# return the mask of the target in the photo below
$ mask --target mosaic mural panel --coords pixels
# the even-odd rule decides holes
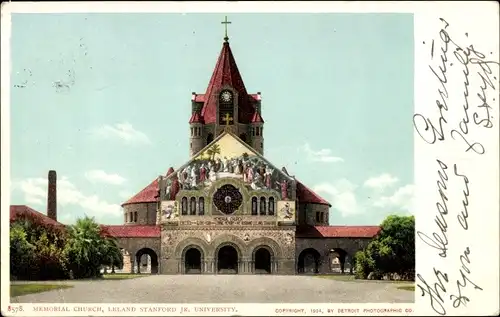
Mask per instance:
[[[278,222],[289,223],[294,223],[295,221],[295,214],[296,210],[295,206],[295,202],[291,201],[278,201],[277,204],[278,213],[277,216],[277,220]]]
[[[216,142],[200,153],[189,163],[181,168],[174,174],[167,178],[165,191],[166,199],[174,200],[177,194],[181,190],[199,190],[208,188],[216,181],[223,178],[235,178],[241,180],[249,190],[278,191],[281,200],[288,200],[292,199],[292,185],[293,179],[275,168],[268,162],[248,148],[230,134],[225,134]]]
[[[179,221],[179,209],[178,202],[176,201],[168,200],[166,201],[162,201],[160,206],[161,212],[161,220],[164,222],[172,222]]]

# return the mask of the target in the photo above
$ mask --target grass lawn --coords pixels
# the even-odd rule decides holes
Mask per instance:
[[[148,276],[150,274],[134,274],[120,273],[116,273],[114,274],[105,274],[103,275],[103,279],[110,280],[115,280],[130,279]]]
[[[31,283],[27,284],[10,284],[10,296],[13,297],[30,294],[43,292],[58,289],[70,288],[74,286],[69,285],[55,284],[44,284]]]
[[[392,283],[397,283],[406,284],[415,283],[411,281],[391,280],[368,280],[356,279],[354,275],[344,274],[333,274],[331,275],[316,275],[317,277],[341,281],[356,281],[361,282],[368,281]],[[409,286],[400,286],[403,287],[411,287]],[[412,284],[411,288],[412,286],[414,291],[414,287]]]
[[[354,275],[344,274],[341,274],[337,275],[315,275],[318,277],[327,279],[331,279],[341,281],[356,281],[355,277]]]
[[[415,286],[413,285],[406,285],[402,286],[398,286],[397,288],[403,290],[411,291],[415,291]]]

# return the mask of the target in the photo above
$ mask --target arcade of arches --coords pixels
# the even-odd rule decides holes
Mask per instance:
[[[179,261],[178,271],[174,273],[187,274],[280,274],[279,262],[272,247],[264,244],[255,245],[251,250],[241,251],[241,247],[233,243],[222,243],[212,250],[206,250],[206,246],[201,246],[194,244],[190,244],[183,248]],[[354,251],[350,252],[340,248],[322,249],[311,247],[296,252],[295,274],[310,274],[353,273],[353,257]],[[124,266],[122,270],[113,270],[117,272],[130,272],[138,274],[160,274],[160,266],[158,253],[151,248],[144,247],[131,254],[127,250],[121,249],[124,256]]]

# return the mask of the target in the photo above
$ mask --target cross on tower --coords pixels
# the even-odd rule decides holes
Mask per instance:
[[[224,40],[227,42],[229,38],[228,39],[227,29],[227,25],[233,23],[227,20],[227,16],[225,16],[225,20],[220,23],[223,24],[224,24],[225,28],[225,35]]]
[[[233,120],[233,119],[230,115],[229,113],[226,113],[223,119],[224,119],[224,122],[226,126],[227,128]]]

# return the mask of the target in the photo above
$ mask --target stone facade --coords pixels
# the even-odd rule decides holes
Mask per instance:
[[[213,274],[217,273],[217,266],[220,259],[218,255],[221,248],[228,245],[237,251],[237,272],[243,274],[255,274],[256,252],[261,248],[266,249],[270,256],[270,274],[295,274],[295,228],[271,228],[265,229],[243,228],[234,229],[230,228],[203,228],[191,229],[162,230],[161,269],[161,274],[175,274],[186,273],[186,252],[193,248],[199,250],[202,261],[201,273]]]

